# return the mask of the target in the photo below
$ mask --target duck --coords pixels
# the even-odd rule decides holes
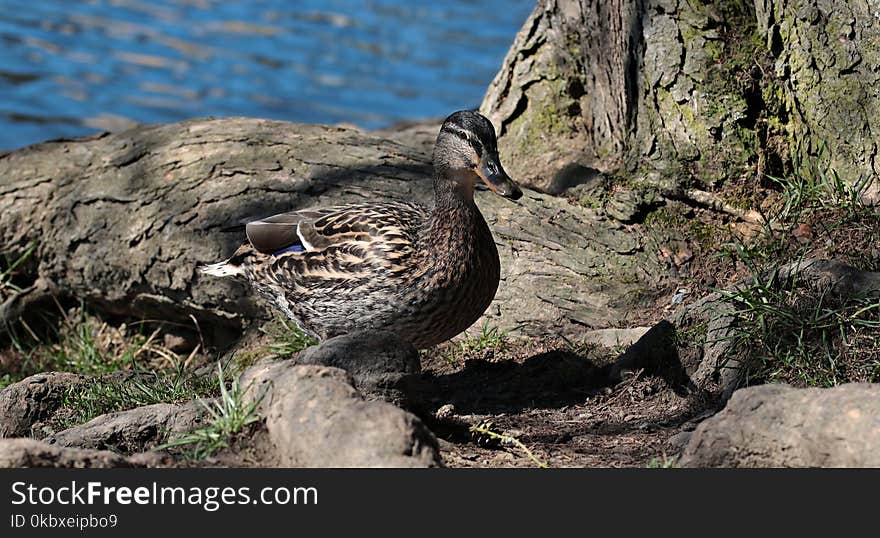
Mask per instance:
[[[356,331],[381,331],[393,333],[422,350],[460,335],[483,315],[495,296],[500,280],[500,260],[493,236],[473,197],[477,186],[482,183],[492,192],[514,201],[523,194],[501,165],[494,126],[486,117],[474,110],[461,110],[450,115],[442,122],[433,151],[433,208],[415,202],[384,200],[290,211],[246,223],[246,240],[228,260],[199,267],[203,274],[244,280],[307,334],[318,341]]]

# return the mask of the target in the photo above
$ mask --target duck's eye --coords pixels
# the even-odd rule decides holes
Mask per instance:
[[[492,163],[488,163],[487,165],[487,169],[490,174],[493,175],[497,173],[497,170],[496,166]]]

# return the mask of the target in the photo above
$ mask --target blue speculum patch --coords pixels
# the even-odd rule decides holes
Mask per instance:
[[[273,253],[273,256],[279,256],[279,255],[291,252],[302,252],[305,250],[301,245],[295,244],[282,249],[277,251]]]

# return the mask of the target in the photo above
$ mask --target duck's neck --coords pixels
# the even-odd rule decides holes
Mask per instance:
[[[452,181],[442,178],[434,178],[434,193],[435,203],[432,215],[425,229],[423,238],[429,250],[441,255],[447,252],[451,253],[462,248],[470,248],[477,243],[480,235],[487,228],[484,220],[474,202],[473,195],[473,183],[466,181]]]

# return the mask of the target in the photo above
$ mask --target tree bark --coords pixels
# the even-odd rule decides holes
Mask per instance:
[[[586,0],[580,1],[540,0],[514,41],[501,69],[489,87],[480,110],[499,128],[501,152],[512,156],[511,172],[533,186],[547,192],[559,193],[572,181],[571,175],[588,178],[596,173],[619,169],[625,156],[627,140],[635,119],[631,114],[636,90],[629,72],[633,70],[637,44],[630,41],[640,35],[638,5],[628,0]]]
[[[13,258],[36,242],[36,251],[17,272],[24,296],[5,297],[6,322],[22,311],[21,302],[38,308],[40,292],[81,300],[100,313],[189,323],[196,318],[207,340],[221,344],[235,338],[250,320],[266,318],[267,309],[244,284],[197,274],[196,266],[227,258],[244,239],[243,221],[301,207],[373,199],[415,199],[431,203],[430,154],[427,145],[415,137],[381,138],[347,129],[250,119],[191,120],[171,125],[139,127],[123,133],[45,143],[0,155],[0,253]],[[516,204],[487,192],[478,192],[477,201],[494,232],[502,260],[502,284],[487,315],[503,327],[524,326],[526,331],[573,333],[583,326],[602,327],[618,323],[666,272],[653,253],[625,225],[604,219],[596,210],[530,191]]]
[[[692,186],[712,189],[733,178],[794,172],[811,175],[836,173],[849,184],[861,184],[868,198],[877,197],[877,184],[862,185],[877,174],[879,54],[874,50],[880,31],[876,21],[877,3],[829,0],[711,0],[541,0],[519,33],[480,109],[501,127],[500,148],[514,156],[510,169],[538,190],[556,193],[600,175],[653,185],[666,194]]]
[[[876,48],[880,39],[880,2],[869,0],[850,2],[831,0],[756,0],[758,27],[774,60],[775,75],[783,84],[783,97],[790,121],[787,126],[792,144],[790,150],[795,158],[799,174],[811,175],[834,173],[849,184],[865,184],[866,195],[875,201],[880,200],[880,185],[875,181],[870,185],[866,184],[880,173],[878,146],[880,142],[880,51]]]

